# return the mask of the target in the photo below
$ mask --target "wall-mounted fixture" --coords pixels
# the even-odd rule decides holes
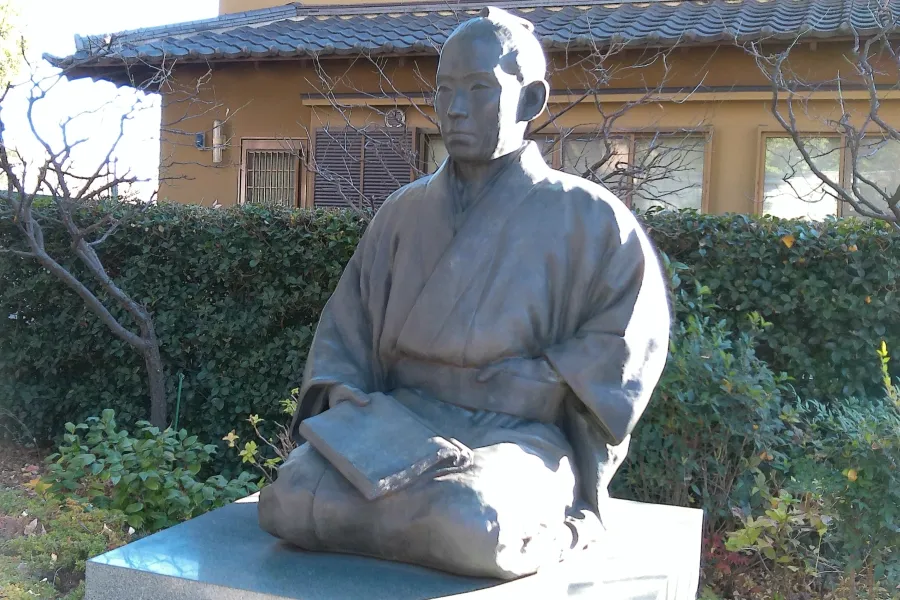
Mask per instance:
[[[212,137],[213,139],[213,158],[212,160],[214,164],[222,163],[224,144],[222,129],[222,121],[216,119],[213,123]]]
[[[205,141],[205,132],[200,132],[195,134],[195,147],[198,149],[205,149],[206,146]]]

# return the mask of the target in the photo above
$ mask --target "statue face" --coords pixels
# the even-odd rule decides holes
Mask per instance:
[[[521,147],[528,122],[518,122],[518,108],[523,87],[515,75],[503,71],[499,62],[504,49],[494,34],[485,27],[451,38],[443,47],[437,73],[437,93],[435,99],[435,107],[443,139],[449,154],[454,160],[466,162],[484,162],[500,157]]]

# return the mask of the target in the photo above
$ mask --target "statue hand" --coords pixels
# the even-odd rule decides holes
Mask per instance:
[[[489,365],[481,369],[475,379],[480,383],[488,382],[500,374],[507,374],[522,378],[544,383],[561,383],[561,379],[547,360],[543,358],[532,359],[522,358],[509,358]]]
[[[343,402],[348,401],[352,402],[358,406],[365,406],[369,404],[370,400],[367,394],[352,386],[342,384],[334,387],[329,390],[328,398],[330,407],[334,407]]]

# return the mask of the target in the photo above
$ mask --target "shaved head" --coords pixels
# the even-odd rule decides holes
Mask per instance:
[[[484,39],[492,36],[499,44],[501,49],[499,63],[505,72],[514,75],[524,84],[545,80],[547,67],[546,59],[541,45],[534,33],[534,27],[532,23],[501,9],[493,7],[485,7],[477,17],[463,23],[454,31],[445,43],[445,48],[458,43],[469,44],[474,39]]]
[[[442,48],[436,79],[435,109],[448,153],[456,161],[472,163],[490,161],[522,148],[528,124],[544,111],[549,94],[549,86],[546,81],[546,58],[529,22],[505,11],[490,7],[483,10],[480,16],[463,23],[451,34]]]

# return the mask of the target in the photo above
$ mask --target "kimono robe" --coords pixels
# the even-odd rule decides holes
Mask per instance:
[[[670,319],[663,275],[651,243],[628,208],[604,187],[549,168],[532,141],[504,164],[459,218],[458,183],[451,158],[434,174],[398,189],[383,205],[370,224],[322,314],[309,355],[292,430],[303,420],[324,411],[342,398],[379,392],[393,396],[447,437],[453,437],[474,450],[474,465],[465,471],[426,478],[398,492],[369,502],[303,439],[284,464],[275,483],[262,490],[259,507],[260,526],[273,534],[306,549],[354,553],[425,565],[465,575],[512,578],[535,572],[542,565],[560,561],[566,552],[602,539],[601,513],[609,481],[626,454],[630,433],[644,410],[665,363]]]

